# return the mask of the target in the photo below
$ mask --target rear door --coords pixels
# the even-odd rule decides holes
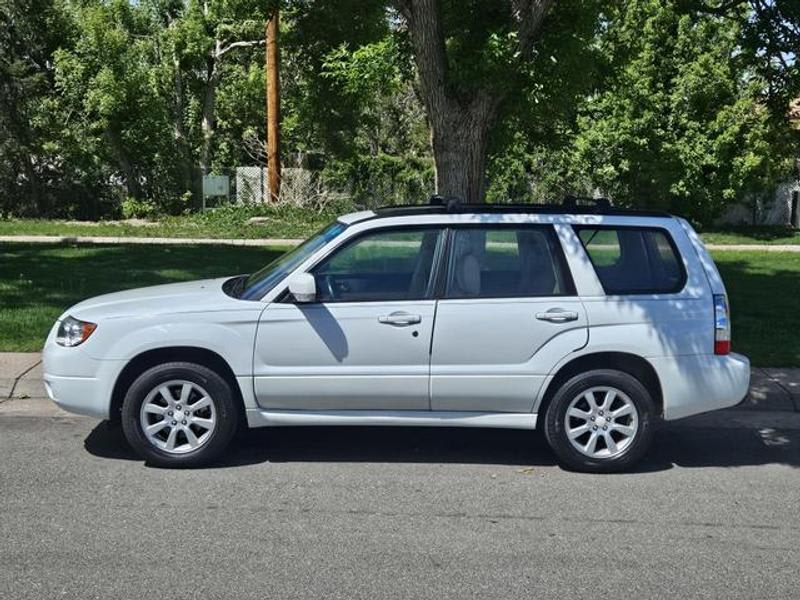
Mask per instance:
[[[542,383],[555,364],[568,353],[585,345],[587,338],[587,321],[584,309],[578,298],[558,239],[551,225],[520,224],[504,225],[459,226],[452,230],[445,279],[437,310],[431,355],[431,409],[442,411],[530,412]]]

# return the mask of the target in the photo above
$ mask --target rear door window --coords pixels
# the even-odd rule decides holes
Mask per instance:
[[[606,293],[617,295],[665,293],[676,293],[682,290],[686,281],[686,274],[678,252],[668,232],[659,228],[620,227],[608,226],[596,227],[588,226],[574,227],[577,234],[593,265]]]
[[[468,227],[454,229],[453,233],[445,298],[464,298],[544,297],[574,295],[574,287],[563,257],[560,245],[550,226],[522,226]]]

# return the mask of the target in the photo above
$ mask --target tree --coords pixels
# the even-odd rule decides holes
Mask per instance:
[[[429,142],[425,157],[433,156],[437,192],[482,202],[485,195],[487,161],[501,173],[503,161],[492,159],[504,155],[514,136],[523,131],[530,143],[549,143],[574,115],[576,102],[592,80],[591,46],[602,2],[595,0],[566,0],[559,3],[521,2],[453,2],[445,1],[370,3],[332,2],[328,0],[286,2],[295,25],[286,44],[304,56],[318,57],[305,62],[304,81],[308,99],[320,98],[321,102],[306,102],[294,114],[301,123],[320,123],[316,138],[325,141],[325,149],[338,157],[353,156],[358,137],[351,134],[375,122],[376,106],[390,109],[380,116],[383,123],[392,123],[390,103],[380,100],[381,92],[391,89],[397,73],[402,76],[402,85],[394,87],[396,97],[405,98],[406,115],[415,115],[419,97],[426,116]],[[374,135],[367,151],[372,153],[392,137],[393,128],[388,137]],[[292,109],[295,88],[289,87],[289,124],[295,128]],[[412,129],[416,127],[410,119],[399,119]],[[406,158],[410,152],[400,150],[398,159]]]
[[[86,140],[97,140],[94,145],[101,154],[108,153],[103,159],[113,161],[121,172],[129,198],[142,199],[146,196],[143,185],[153,183],[152,177],[148,177],[159,151],[164,151],[166,108],[153,83],[151,75],[155,60],[151,38],[148,34],[148,22],[143,12],[124,0],[73,6],[76,41],[71,49],[62,48],[54,52],[55,86],[68,119],[75,119]]]
[[[431,142],[436,169],[436,188],[438,193],[461,198],[468,202],[482,202],[485,194],[487,156],[492,129],[496,123],[503,103],[512,92],[519,89],[518,80],[527,70],[524,64],[535,57],[537,42],[545,30],[545,20],[553,0],[518,0],[488,3],[475,1],[451,4],[437,0],[397,0],[396,6],[406,23],[411,37],[421,90],[431,132]]]
[[[606,65],[606,74],[597,90],[581,105],[574,137],[564,157],[569,178],[611,196],[617,204],[668,209],[708,224],[727,204],[770,191],[775,180],[786,174],[791,154],[783,141],[787,129],[772,122],[766,100],[767,83],[751,68],[741,49],[743,19],[731,19],[700,13],[658,0],[631,0],[609,11],[609,24],[599,42]]]
[[[0,214],[46,213],[65,201],[62,195],[74,185],[80,186],[79,177],[64,170],[62,161],[54,154],[48,127],[51,123],[51,115],[47,100],[53,84],[52,54],[58,46],[69,44],[70,24],[59,2],[51,0],[0,0]]]
[[[741,25],[741,47],[744,58],[766,83],[764,94],[770,108],[775,111],[778,118],[785,119],[788,103],[800,96],[800,69],[797,63],[797,57],[800,50],[800,4],[795,0],[698,0],[695,9],[703,14],[713,15],[737,22]]]
[[[358,0],[287,0],[282,10],[281,59],[284,64],[281,86],[284,130],[286,147],[298,150],[324,151],[337,158],[348,158],[358,152],[354,134],[380,88],[361,89],[356,93],[348,86],[341,58],[373,44],[379,44],[389,39],[391,35],[385,4],[381,2]],[[378,69],[389,54],[373,55],[374,65]],[[347,61],[358,69],[362,65]]]
[[[261,2],[249,2],[228,1],[216,2],[191,0],[177,28],[177,71],[188,68],[196,77],[202,88],[201,104],[202,108],[201,122],[202,142],[200,153],[200,167],[203,174],[210,172],[213,158],[214,140],[217,130],[217,95],[224,67],[231,54],[246,49],[252,49],[264,44],[263,33],[266,12]]]

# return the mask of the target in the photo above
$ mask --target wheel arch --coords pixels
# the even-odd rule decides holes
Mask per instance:
[[[240,411],[241,423],[245,422],[245,412],[243,395],[235,375],[228,362],[219,354],[206,348],[190,346],[171,346],[147,350],[133,357],[120,372],[115,382],[111,396],[109,412],[109,420],[113,423],[120,423],[122,405],[127,391],[136,378],[149,368],[169,362],[188,362],[198,364],[213,370],[225,379],[230,386]]]
[[[639,355],[623,352],[596,352],[579,356],[567,362],[559,368],[544,390],[535,412],[540,415],[544,415],[554,395],[569,379],[581,373],[597,369],[612,369],[627,373],[641,382],[650,394],[656,406],[658,415],[663,416],[664,407],[662,386],[656,371],[649,361]]]

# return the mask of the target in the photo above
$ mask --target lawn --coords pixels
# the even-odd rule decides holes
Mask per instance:
[[[800,245],[800,230],[782,226],[761,226],[757,227],[744,227],[721,230],[709,231],[701,233],[701,238],[708,244],[730,245],[735,244],[757,244],[780,245]]]
[[[181,216],[168,216],[158,217],[147,226],[126,221],[107,221],[89,222],[34,219],[0,219],[0,236],[25,235],[70,236],[135,237],[215,238],[257,239],[262,238],[305,238],[317,231],[343,213],[354,209],[348,205],[328,207],[320,211],[290,206],[232,206]],[[249,223],[250,217],[258,217],[263,220],[258,223]]]
[[[15,244],[0,244],[0,351],[39,351],[45,337],[55,319],[69,306],[85,298],[108,292],[143,286],[252,272],[271,261],[285,249],[263,247],[203,246],[84,245]]]
[[[318,211],[290,206],[230,206],[201,213],[194,213],[189,215],[160,217],[148,226],[136,225],[123,221],[109,221],[89,222],[27,219],[0,219],[0,236],[27,235],[71,236],[204,238],[224,239],[306,238],[345,212],[356,210],[352,205],[341,204]],[[701,233],[701,238],[707,243],[724,245],[741,244],[800,245],[800,230],[776,226],[744,227],[723,230],[712,230]],[[250,224],[249,219],[255,216],[266,218],[262,223]]]
[[[725,282],[731,303],[734,350],[748,355],[756,366],[800,367],[800,253],[723,251],[712,253]]]
[[[0,351],[38,351],[50,326],[64,309],[84,298],[107,292],[147,285],[250,272],[269,262],[284,249],[278,248],[216,246],[108,246],[98,245],[86,246],[12,243],[0,245]],[[749,355],[754,364],[762,366],[800,366],[800,253],[780,253],[724,251],[713,254],[729,290],[733,314],[734,349]]]

